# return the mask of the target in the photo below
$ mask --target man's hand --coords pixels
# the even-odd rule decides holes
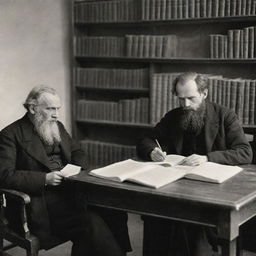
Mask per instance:
[[[49,185],[56,186],[61,184],[63,177],[60,171],[54,171],[56,172],[51,172],[46,174],[46,185]]]
[[[158,161],[164,161],[166,157],[166,152],[163,152],[159,147],[155,147],[150,154],[150,156],[152,160],[153,161],[157,162]]]
[[[182,165],[195,166],[199,165],[208,161],[208,160],[207,156],[203,155],[202,155],[193,154],[189,156],[182,160],[179,164]]]

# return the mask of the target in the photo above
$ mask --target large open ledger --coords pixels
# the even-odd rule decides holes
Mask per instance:
[[[120,182],[129,181],[155,188],[158,188],[182,178],[185,178],[203,181],[215,183],[221,183],[232,177],[243,170],[241,167],[235,166],[224,165],[211,162],[207,162],[195,167],[180,165],[179,164],[185,157],[178,155],[168,155],[164,162],[143,162],[130,159],[119,162],[100,168],[90,171],[89,174],[98,177]]]

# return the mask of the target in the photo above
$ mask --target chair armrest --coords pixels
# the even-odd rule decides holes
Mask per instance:
[[[29,237],[30,236],[30,232],[28,226],[27,219],[26,204],[27,206],[30,202],[30,196],[25,193],[19,191],[8,189],[4,189],[0,188],[0,194],[1,198],[0,203],[0,211],[1,225],[8,226],[8,219],[6,215],[5,216],[5,212],[4,208],[8,205],[8,201],[10,201],[15,204],[20,205],[20,209],[19,212],[15,213],[20,221],[21,227],[25,237]],[[5,202],[4,202],[6,199],[6,205]]]
[[[30,196],[22,192],[16,190],[4,189],[0,188],[0,193],[2,193],[6,195],[15,200],[21,201],[21,203],[28,204],[30,203]]]

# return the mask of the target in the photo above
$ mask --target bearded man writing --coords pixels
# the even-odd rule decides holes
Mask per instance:
[[[166,154],[177,154],[186,156],[182,163],[184,165],[195,166],[208,161],[230,165],[238,165],[251,163],[252,159],[252,151],[237,117],[235,113],[229,109],[206,100],[208,92],[208,77],[192,72],[180,74],[173,83],[173,91],[179,99],[180,107],[169,111],[154,128],[150,134],[138,142],[137,149],[138,156],[144,160],[161,161],[165,159]],[[154,218],[144,217],[144,256],[155,255],[161,256],[172,255],[187,256],[212,255],[211,249],[216,250],[216,243],[214,242],[216,238],[215,231],[211,229],[205,229],[195,225],[189,224],[178,224],[170,221]],[[207,245],[206,240],[211,243],[212,247]],[[157,142],[161,145],[162,150],[158,147]]]
[[[109,226],[94,212],[88,211],[82,206],[85,202],[80,201],[81,206],[76,199],[76,192],[73,184],[69,183],[64,180],[60,170],[68,163],[80,166],[84,169],[86,168],[86,157],[85,153],[76,142],[72,139],[65,129],[62,123],[58,121],[59,113],[61,105],[60,99],[55,90],[51,88],[43,86],[39,86],[32,89],[24,103],[27,113],[20,119],[3,129],[0,133],[0,186],[3,188],[18,190],[29,194],[31,198],[31,203],[29,209],[28,223],[31,230],[39,239],[41,248],[47,249],[52,247],[52,241],[61,240],[70,240],[73,242],[72,251],[72,256],[98,255],[99,256],[120,256],[126,254],[114,237]],[[120,223],[120,225],[126,225],[126,223]]]

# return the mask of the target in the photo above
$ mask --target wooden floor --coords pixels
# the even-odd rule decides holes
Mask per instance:
[[[140,216],[132,214],[129,214],[129,231],[133,250],[132,252],[127,254],[127,256],[142,256],[142,235],[143,229],[142,222]],[[64,244],[48,251],[44,251],[44,250],[40,251],[39,255],[42,256],[70,256],[71,246],[71,242],[68,242]],[[10,250],[9,249],[8,253],[13,256],[26,256],[25,251],[19,248],[15,248]],[[254,253],[243,251],[241,256],[256,256],[256,254]]]
[[[127,254],[127,256],[141,256],[142,254],[142,231],[143,233],[142,226],[142,222],[139,215],[129,214],[129,222],[128,224],[129,228],[129,232],[133,249],[133,252]],[[47,251],[42,250],[39,254],[41,256],[70,256],[71,246],[71,242],[68,242],[55,248]],[[26,254],[24,250],[20,248],[14,248],[10,250],[9,249],[8,253],[13,256],[26,256]]]

